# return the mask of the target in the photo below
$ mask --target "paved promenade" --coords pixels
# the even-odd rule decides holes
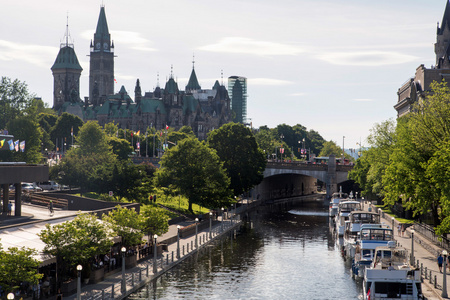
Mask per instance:
[[[440,273],[437,264],[437,257],[444,249],[431,242],[418,232],[415,229],[414,234],[414,255],[415,263],[419,262],[418,268],[422,267],[423,272],[422,273],[423,282],[422,287],[424,294],[427,300],[442,299],[448,299],[441,297],[443,282],[443,273]],[[412,244],[411,234],[412,232],[413,226],[407,228],[403,236],[399,236],[397,228],[398,222],[394,217],[394,219],[389,215],[381,212],[381,221],[390,226],[394,225],[394,236],[398,243],[403,247],[411,252]],[[447,292],[450,293],[449,289],[450,279],[450,272],[447,268]],[[374,206],[371,205],[373,213],[379,210]],[[364,209],[367,210],[369,206],[368,201],[364,205]],[[427,274],[425,277],[425,268],[427,270]],[[430,271],[431,273],[431,283],[430,280]],[[445,250],[449,251],[449,249],[445,249]]]
[[[147,259],[142,261],[135,267],[126,270],[124,275],[126,288],[122,293],[123,276],[121,271],[105,278],[104,280],[96,284],[83,285],[81,289],[81,299],[122,299],[144,286],[155,278],[197,252],[214,240],[231,233],[242,222],[239,220],[220,219],[211,228],[211,238],[209,228],[198,231],[197,238],[198,247],[196,247],[196,234],[179,240],[180,258],[177,258],[177,242],[168,245],[168,249],[156,260],[156,272],[154,272],[153,257],[151,254]],[[164,240],[168,238],[177,237],[177,224],[170,226],[168,232],[157,239]],[[62,298],[66,300],[77,298],[77,294]]]

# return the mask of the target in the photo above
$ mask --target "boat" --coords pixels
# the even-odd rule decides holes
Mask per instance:
[[[372,224],[380,224],[380,215],[376,213],[363,211],[353,211],[349,213],[349,217],[347,221],[345,221],[344,240],[344,250],[347,257],[352,258],[355,256],[356,245],[360,238],[359,237],[361,229],[363,225]]]
[[[366,268],[363,283],[363,293],[364,299],[376,300],[381,299],[423,299],[421,284],[420,270],[409,264],[409,252],[404,248],[395,246],[395,242],[391,242],[386,246],[377,247],[375,251],[374,258],[369,268]]]
[[[342,193],[342,191],[341,191],[337,193],[333,193],[330,201],[329,210],[329,216],[332,218],[334,218],[338,212],[339,204],[342,201],[344,201],[348,199],[348,194],[346,193]]]
[[[345,226],[345,222],[348,220],[350,212],[357,210],[361,210],[361,205],[359,201],[344,201],[339,203],[338,213],[335,217],[336,231],[339,237],[344,235]]]
[[[362,224],[358,239],[356,243],[354,257],[352,265],[352,274],[356,279],[360,278],[361,280],[364,276],[364,270],[372,263],[376,248],[382,246],[388,246],[390,242],[395,244],[393,230],[390,228],[382,224]]]

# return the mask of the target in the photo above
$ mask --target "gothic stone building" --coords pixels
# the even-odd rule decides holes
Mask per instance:
[[[78,116],[85,121],[96,120],[102,126],[111,122],[116,123],[120,128],[143,132],[148,128],[163,129],[167,126],[176,130],[186,125],[191,127],[199,139],[206,139],[206,133],[232,121],[229,96],[225,86],[216,81],[212,89],[201,89],[197,79],[194,67],[184,91],[180,90],[172,74],[162,89],[158,84],[153,92],[148,92],[142,95],[139,79],[137,79],[134,91],[134,102],[123,85],[117,94],[113,93],[114,83],[114,45],[109,32],[106,19],[105,8],[101,6],[100,13],[94,38],[90,45],[89,96],[81,100],[79,94],[79,80],[82,69],[79,63],[72,44],[68,44],[68,29],[66,33],[66,43],[62,44],[56,60],[51,69],[54,77],[54,97],[53,108],[60,114],[67,112]]]
[[[436,41],[434,49],[436,56],[436,65],[430,68],[426,68],[423,64],[417,67],[414,78],[411,78],[404,83],[398,90],[398,101],[394,108],[396,109],[398,118],[410,112],[412,108],[412,104],[418,101],[425,95],[425,93],[430,91],[430,86],[433,81],[441,82],[444,79],[450,87],[450,7],[449,0],[446,0],[447,3],[442,21],[441,26],[437,25],[437,32]]]

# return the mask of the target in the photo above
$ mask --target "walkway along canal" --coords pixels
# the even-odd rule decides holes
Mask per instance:
[[[81,288],[80,299],[123,299],[140,289],[146,284],[157,278],[172,268],[196,253],[209,244],[222,237],[229,234],[236,234],[236,230],[238,230],[242,223],[239,213],[243,213],[261,203],[255,201],[237,208],[236,210],[225,211],[222,215],[218,217],[218,222],[210,223],[210,227],[206,226],[203,230],[198,229],[197,234],[182,238],[177,239],[177,225],[171,225],[168,233],[159,238],[162,240],[171,240],[176,242],[168,244],[166,253],[156,258],[151,255],[145,260],[137,264],[137,266],[130,269],[125,269],[122,265],[122,271],[114,274],[95,284],[86,285]],[[77,299],[77,294],[63,298],[66,299]]]

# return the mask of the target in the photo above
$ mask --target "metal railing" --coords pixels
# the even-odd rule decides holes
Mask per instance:
[[[450,248],[450,240],[447,238],[441,235],[437,235],[433,227],[430,225],[422,223],[415,223],[414,225],[414,229],[426,238],[435,244],[438,245],[443,248],[448,249]]]

